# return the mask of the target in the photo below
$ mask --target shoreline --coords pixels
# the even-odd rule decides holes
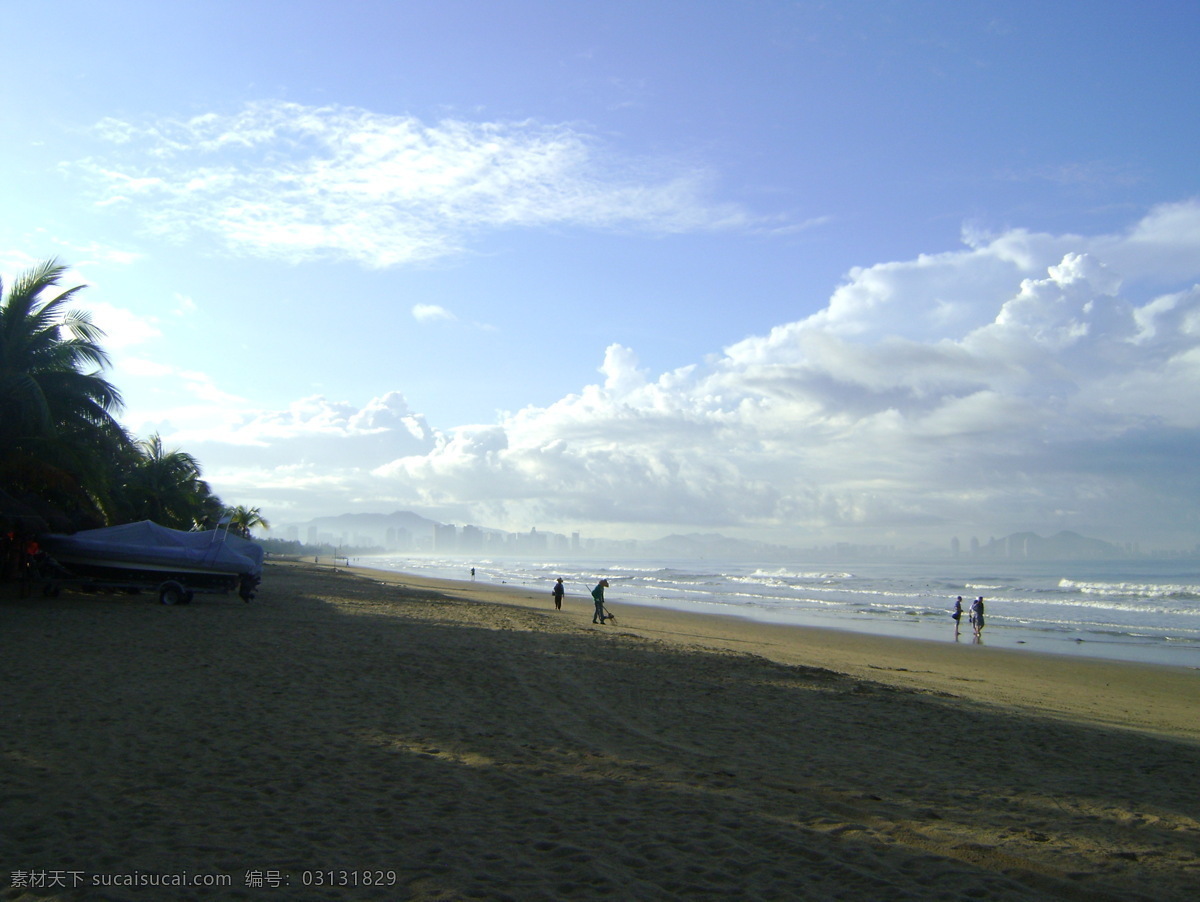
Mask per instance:
[[[1,733],[0,901],[79,902],[103,895],[131,902],[225,899],[264,902],[353,900],[588,902],[607,899],[801,899],[824,902],[1087,899],[1091,902],[1191,902],[1200,868],[1200,807],[1193,792],[1200,759],[1196,675],[1190,671],[738,622],[730,618],[618,606],[615,626],[591,625],[591,606],[576,596],[554,611],[548,592],[271,561],[255,601],[201,594],[190,605],[162,606],[150,595],[0,596],[0,674],[7,716]],[[167,882],[182,874],[227,882],[193,887]],[[121,882],[132,874],[158,882]]]
[[[895,612],[882,616],[862,611],[854,613],[785,607],[767,609],[723,603],[720,595],[709,601],[656,598],[651,600],[636,593],[630,596],[621,594],[619,584],[614,582],[613,599],[617,605],[733,618],[771,625],[805,627],[935,642],[972,644],[974,638],[964,616],[960,637],[955,641],[949,615],[952,596],[945,596],[945,610],[933,611],[924,609],[902,616]],[[1081,628],[1044,628],[1007,617],[1003,607],[993,609],[982,641],[985,646],[1046,654],[1188,668],[1200,671],[1200,644],[1195,638],[1172,638],[1139,628],[1085,630]],[[466,578],[420,568],[405,570],[376,566],[369,556],[349,561],[348,566],[467,584]],[[478,581],[522,590],[540,591],[544,583],[517,578],[508,583],[488,573]],[[586,599],[589,586],[571,583],[567,591]]]
[[[1029,649],[974,645],[968,640],[958,643],[816,626],[772,623],[733,615],[702,613],[621,602],[614,604],[618,612],[616,629],[626,634],[691,646],[752,653],[784,665],[817,666],[859,678],[917,690],[939,692],[1066,718],[1152,732],[1200,742],[1200,673],[1192,667],[1052,653]],[[581,627],[591,628],[591,600],[567,594],[562,611],[554,611],[548,588],[543,592],[528,587],[407,574],[354,565],[348,571],[384,583],[447,593],[453,597],[546,612],[550,615],[568,615]],[[1093,690],[1103,686],[1103,696]]]

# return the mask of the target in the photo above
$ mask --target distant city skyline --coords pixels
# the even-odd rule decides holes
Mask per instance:
[[[645,540],[588,536],[578,531],[566,534],[532,528],[519,533],[472,524],[444,524],[429,520],[423,528],[386,525],[387,517],[368,515],[364,519],[375,520],[374,528],[353,514],[302,525],[288,525],[268,537],[342,551],[428,555],[477,556],[518,559],[528,556],[557,555],[559,560],[597,556],[641,558],[685,558],[799,560],[808,557],[834,559],[928,556],[986,560],[1019,559],[1106,559],[1144,557],[1200,557],[1200,548],[1144,549],[1133,543],[1121,545],[1067,531],[1049,535],[1026,532],[1000,536],[952,538],[943,547],[924,543],[908,545],[878,545],[842,542],[826,546],[800,547],[740,541],[720,534],[667,535]],[[410,512],[398,512],[390,516],[418,517]],[[329,520],[340,521],[342,529],[333,528]]]

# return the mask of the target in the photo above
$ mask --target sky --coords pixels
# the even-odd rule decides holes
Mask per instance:
[[[193,454],[225,503],[259,507],[275,529],[329,514],[410,510],[450,524],[634,538],[703,531],[788,545],[935,543],[1067,530],[1141,548],[1194,548],[1200,539],[1200,53],[1200,3],[1182,2],[831,2],[495,0],[491,2],[0,0],[8,63],[0,77],[0,270],[5,280],[54,256],[105,336],[126,428]]]

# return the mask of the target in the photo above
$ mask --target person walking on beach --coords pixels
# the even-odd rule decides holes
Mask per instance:
[[[557,610],[561,610],[563,598],[565,593],[565,589],[562,577],[557,579],[552,591],[554,603]]]
[[[970,608],[970,621],[973,627],[975,637],[979,637],[984,626],[984,598],[981,596],[975,599]]]
[[[608,579],[601,579],[591,593],[595,604],[595,609],[593,619],[593,623],[597,623],[604,625],[607,618],[604,602],[604,591],[609,585]]]
[[[963,600],[962,596],[957,596],[951,616],[955,623],[955,635],[958,636],[961,618],[963,614]]]

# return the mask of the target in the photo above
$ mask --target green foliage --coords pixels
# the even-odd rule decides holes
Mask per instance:
[[[180,449],[167,449],[158,434],[145,441],[135,441],[114,417],[123,404],[119,391],[101,375],[110,361],[100,342],[105,333],[94,325],[88,313],[68,307],[84,285],[55,293],[67,268],[52,258],[18,277],[7,293],[0,291],[0,491],[14,498],[35,498],[77,528],[149,519],[174,529],[211,528],[226,514],[226,508],[202,478],[198,460]],[[246,535],[253,526],[268,527],[258,508],[231,508],[238,530]]]
[[[226,509],[225,514],[229,519],[230,531],[249,539],[251,529],[258,527],[269,530],[270,525],[262,516],[261,509],[257,507],[249,508],[242,505]]]
[[[98,341],[103,334],[83,311],[65,309],[82,285],[47,297],[58,286],[66,267],[51,259],[20,276],[0,303],[0,488],[14,496],[35,495],[75,518],[102,518],[110,472],[108,463],[128,438],[113,416],[122,404],[119,392],[99,373],[109,362]]]
[[[168,450],[159,435],[155,434],[149,439],[135,444],[132,454],[127,455],[120,469],[120,483],[116,493],[118,500],[118,515],[121,522],[147,519],[175,529],[209,528],[216,525],[224,508],[201,477],[200,465],[192,455],[177,449]]]

